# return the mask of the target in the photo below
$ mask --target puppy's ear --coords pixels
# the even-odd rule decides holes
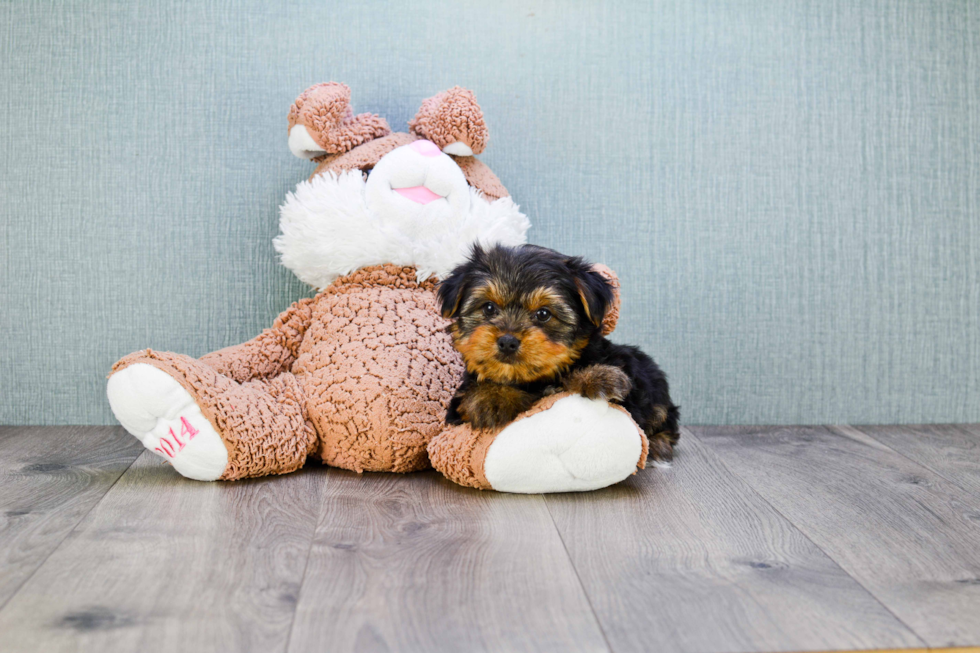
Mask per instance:
[[[447,278],[441,281],[437,288],[437,296],[440,306],[440,312],[444,318],[451,319],[456,317],[463,302],[470,289],[472,279],[475,273],[475,265],[484,258],[484,252],[479,245],[474,245],[470,258],[464,263],[456,267]]]
[[[455,318],[458,314],[460,306],[465,295],[467,286],[466,279],[465,266],[459,266],[445,279],[440,282],[437,289],[437,295],[440,306],[440,311],[443,317],[449,319]]]
[[[607,310],[613,300],[613,290],[608,280],[596,271],[587,263],[576,257],[566,262],[572,272],[578,294],[586,316],[589,321],[597,327],[601,326]]]

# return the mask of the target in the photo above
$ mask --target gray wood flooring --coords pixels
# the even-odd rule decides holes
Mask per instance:
[[[232,483],[200,483],[184,480],[118,427],[0,427],[0,651],[645,651],[715,653],[959,647],[980,645],[980,428],[974,425],[856,427],[693,427],[685,430],[674,466],[644,470],[617,486],[593,493],[540,496],[506,495],[460,488],[432,473],[359,475],[314,465],[292,475]]]

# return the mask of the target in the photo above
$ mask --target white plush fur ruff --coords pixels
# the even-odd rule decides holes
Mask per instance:
[[[111,408],[119,422],[148,449],[171,463],[177,472],[187,478],[205,481],[217,480],[225,470],[228,459],[227,450],[220,437],[187,391],[171,376],[152,365],[139,363],[132,365],[112,375],[108,382],[107,393]],[[173,438],[174,433],[185,445],[178,450],[174,447],[174,456],[163,455],[161,444],[161,438]],[[191,439],[183,435],[182,417],[198,432]]]
[[[401,228],[394,217],[376,215],[368,210],[365,195],[366,184],[360,171],[346,171],[339,175],[325,174],[299,184],[280,209],[280,235],[273,241],[283,265],[291,270],[303,281],[322,290],[340,276],[349,274],[362,267],[387,263],[417,267],[420,281],[434,275],[442,280],[457,265],[464,261],[474,243],[515,245],[524,244],[530,222],[509,197],[488,202],[478,190],[469,187],[469,210],[449,221],[437,220],[424,229],[413,223]]]
[[[623,412],[613,408],[605,401],[592,400],[576,395],[560,399],[549,409],[510,424],[498,435],[487,451],[484,469],[487,480],[495,490],[514,493],[544,493],[594,490],[620,482],[635,472],[642,451],[642,442],[635,423]]]

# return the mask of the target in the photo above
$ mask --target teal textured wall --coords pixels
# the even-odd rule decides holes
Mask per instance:
[[[271,241],[277,230],[277,206],[291,187],[311,171],[286,148],[286,112],[294,96],[316,81],[341,80],[353,87],[355,110],[379,112],[401,130],[424,98],[458,83],[475,90],[487,116],[493,142],[483,156],[533,220],[532,241],[607,262],[623,277],[625,308],[616,340],[641,344],[665,366],[688,423],[889,422],[980,421],[980,4],[972,1],[838,0],[587,2],[351,2],[272,3],[237,0],[195,4],[167,2],[1,2],[0,24],[0,423],[113,423],[103,390],[111,362],[129,351],[146,347],[197,354],[246,340],[307,289],[277,265]]]

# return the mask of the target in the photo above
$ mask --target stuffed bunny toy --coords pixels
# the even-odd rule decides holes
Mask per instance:
[[[446,410],[464,370],[436,304],[435,285],[468,256],[473,244],[524,244],[529,223],[495,174],[475,157],[488,145],[488,130],[473,92],[457,87],[425,100],[406,133],[392,133],[386,121],[375,114],[352,114],[349,87],[335,82],[312,86],[293,102],[288,117],[290,151],[319,164],[310,179],[300,183],[281,206],[280,233],[274,243],[284,265],[320,293],[293,303],[262,333],[250,341],[196,358],[148,349],[127,355],[114,365],[106,389],[113,412],[124,428],[185,477],[198,480],[231,480],[292,472],[313,458],[331,466],[359,472],[410,472],[433,467],[457,484],[484,489],[528,493],[591,490],[619,482],[645,465],[648,440],[622,407],[566,394],[548,396],[502,429],[483,431],[445,424]],[[618,315],[618,303],[606,314],[605,329],[611,332]]]

